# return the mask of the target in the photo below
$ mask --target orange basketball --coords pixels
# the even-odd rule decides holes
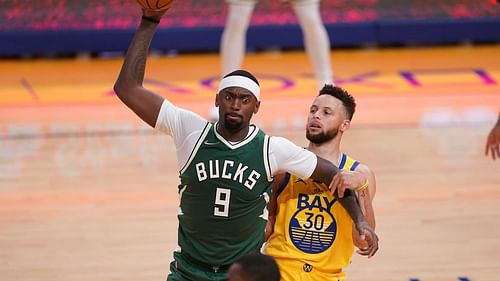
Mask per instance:
[[[165,10],[171,7],[175,0],[136,0],[143,9],[149,10],[160,11]]]

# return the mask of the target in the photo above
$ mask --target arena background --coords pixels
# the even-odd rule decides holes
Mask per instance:
[[[440,0],[436,1],[422,0],[352,0],[329,0],[322,2],[322,16],[332,39],[332,47],[358,46],[363,45],[430,44],[485,42],[489,43],[498,41],[500,28],[499,9],[494,0]],[[70,55],[80,51],[89,53],[122,51],[136,25],[138,12],[133,1],[103,0],[18,1],[0,1],[0,56],[14,56],[49,55],[53,56]],[[176,11],[163,19],[159,33],[152,47],[162,51],[177,52],[201,52],[217,50],[227,10],[223,0],[183,0],[176,3]],[[297,48],[302,46],[301,35],[297,20],[288,4],[281,1],[261,1],[256,9],[248,35],[248,50],[258,50],[270,48]]]

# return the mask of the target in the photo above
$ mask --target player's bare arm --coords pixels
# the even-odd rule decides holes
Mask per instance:
[[[319,181],[329,186],[330,191],[333,195],[337,190],[338,194],[338,197],[341,198],[344,196],[344,192],[346,188],[355,189],[358,187],[363,185],[364,180],[362,175],[358,173],[354,172],[344,171],[339,170],[336,166],[329,161],[321,157],[317,156],[317,163],[316,168],[311,176],[315,180]]]
[[[330,192],[333,194],[337,191],[338,198],[342,198],[346,189],[359,190],[365,188],[367,183],[367,179],[365,175],[357,171],[348,171],[342,170],[335,175],[329,185]]]
[[[115,92],[122,101],[143,120],[152,127],[154,127],[164,98],[144,88],[143,85],[145,71],[146,61],[148,54],[150,44],[155,32],[157,24],[150,20],[142,19],[140,25],[131,42],[123,63],[122,67],[114,87]],[[153,11],[143,10],[144,16],[157,20],[160,20],[166,10],[160,11]]]
[[[265,241],[269,240],[268,239],[274,231],[274,225],[276,220],[276,216],[278,211],[278,207],[277,200],[278,195],[280,186],[282,185],[285,178],[285,173],[280,173],[274,177],[271,194],[268,205],[268,220],[266,224],[265,233]]]
[[[369,258],[375,255],[379,248],[378,243],[378,237],[367,221],[365,220],[366,221],[359,222],[354,225],[359,233],[364,233],[361,235],[361,239],[366,242],[366,246],[362,248],[359,248],[356,252],[361,255],[366,256]]]
[[[346,189],[343,197],[338,199],[340,204],[346,209],[350,216],[353,221],[353,238],[358,238],[362,242],[357,245],[355,239],[353,243],[359,248],[358,253],[369,257],[373,256],[377,251],[379,247],[378,244],[378,237],[374,231],[374,229],[367,220],[367,219],[361,210],[360,205],[357,199],[355,192],[350,189]],[[354,237],[354,231],[358,235]]]
[[[367,189],[363,190],[356,191],[356,193],[361,209],[369,224],[372,229],[375,230],[376,226],[375,216],[372,202],[376,192],[376,181],[374,173],[370,170],[368,166],[361,164],[356,170],[364,175],[368,180],[368,185]],[[355,245],[360,249],[365,249],[369,247],[368,243],[360,233],[359,228],[353,228],[353,240]]]

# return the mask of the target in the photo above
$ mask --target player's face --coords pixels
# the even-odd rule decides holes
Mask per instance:
[[[329,95],[321,95],[316,98],[311,105],[308,117],[306,129],[306,136],[309,141],[316,144],[320,144],[326,142],[335,138],[341,130],[342,131],[349,122],[346,117],[346,114],[342,102],[336,98]]]
[[[257,113],[260,103],[252,93],[245,88],[237,87],[230,87],[221,91],[216,98],[216,104],[219,108],[219,122],[229,131],[236,132],[248,126],[254,113]]]

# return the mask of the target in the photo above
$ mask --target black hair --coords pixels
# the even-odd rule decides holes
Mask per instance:
[[[270,256],[259,253],[252,253],[241,257],[234,263],[240,265],[243,276],[246,280],[257,281],[280,281],[280,274],[278,266],[274,259]]]
[[[325,95],[329,95],[338,99],[341,101],[345,109],[348,119],[351,120],[354,114],[356,106],[355,98],[351,95],[344,89],[340,87],[331,85],[326,83],[320,91],[318,96]]]
[[[257,79],[254,75],[249,72],[245,70],[236,70],[227,74],[222,78],[225,78],[231,76],[243,76],[248,78],[252,80],[260,86],[260,85]]]

